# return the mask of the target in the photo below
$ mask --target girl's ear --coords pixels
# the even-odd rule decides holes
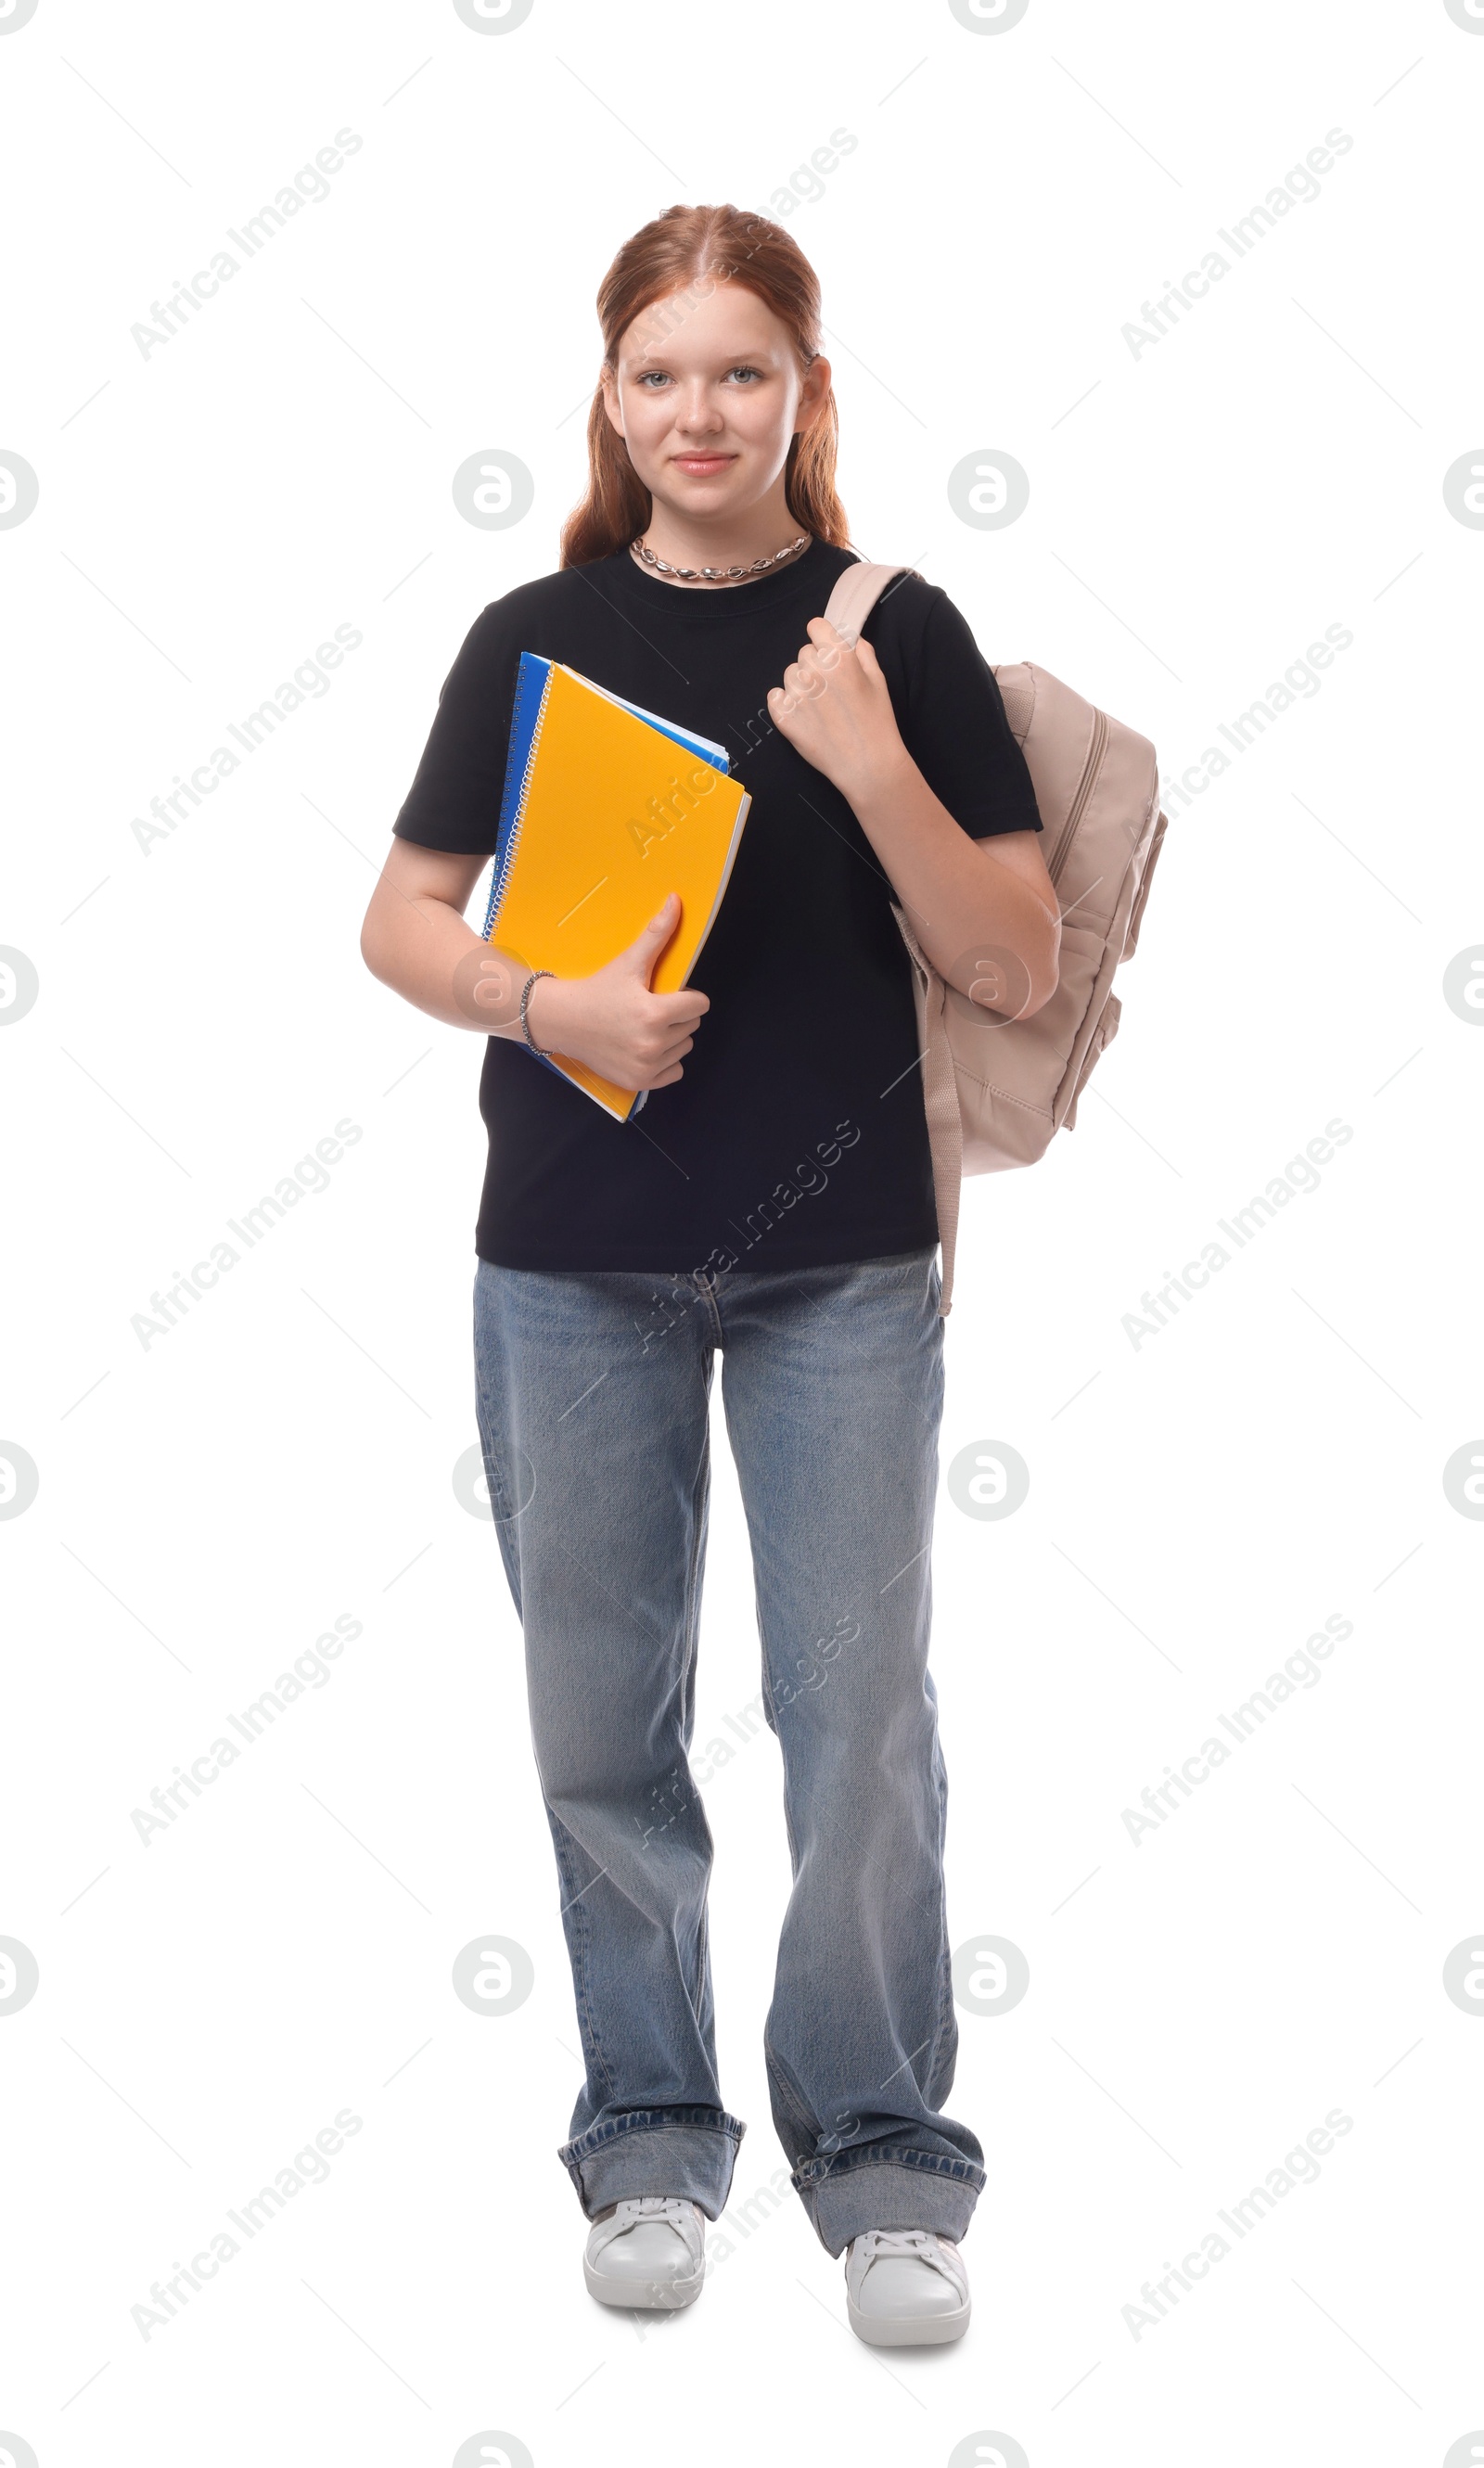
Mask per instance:
[[[831,363],[821,355],[816,355],[806,373],[801,385],[794,433],[800,435],[807,431],[829,394],[833,374]]]
[[[605,411],[611,425],[622,438],[625,434],[617,388],[616,374],[610,367],[605,366],[600,377]]]

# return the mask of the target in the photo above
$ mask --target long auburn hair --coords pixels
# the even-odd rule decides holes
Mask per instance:
[[[605,372],[615,369],[621,337],[644,309],[682,294],[673,323],[683,321],[685,296],[706,298],[719,281],[732,281],[754,292],[786,325],[804,371],[821,350],[820,287],[815,273],[796,242],[779,224],[733,207],[675,205],[644,226],[623,244],[603,280],[597,299]],[[652,498],[632,466],[627,444],[608,420],[600,380],[589,413],[587,431],[589,472],[587,493],[566,520],[560,537],[560,566],[582,566],[612,554],[648,528]],[[801,528],[832,546],[849,546],[848,523],[834,486],[839,419],[832,387],[807,431],[790,441],[784,486],[788,512]]]

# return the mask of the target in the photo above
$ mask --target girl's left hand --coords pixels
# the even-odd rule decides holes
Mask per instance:
[[[850,645],[827,618],[809,621],[810,640],[785,673],[784,686],[772,689],[766,697],[769,716],[782,734],[848,798],[878,782],[885,770],[905,758],[906,751],[895,720],[889,690],[872,646],[861,637]]]

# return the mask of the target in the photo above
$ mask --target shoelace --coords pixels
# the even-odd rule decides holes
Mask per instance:
[[[679,2236],[688,2253],[695,2257],[699,2251],[700,2237],[694,2205],[679,2198],[642,2197],[621,2199],[610,2220],[598,2224],[593,2240],[594,2251],[600,2251],[629,2229],[648,2220],[661,2220]]]
[[[919,2259],[937,2271],[962,2296],[965,2284],[934,2233],[921,2231],[869,2231],[860,2240],[861,2278],[875,2261],[888,2256]]]

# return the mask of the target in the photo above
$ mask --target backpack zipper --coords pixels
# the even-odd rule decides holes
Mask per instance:
[[[1081,822],[1107,741],[1108,725],[1106,713],[1095,709],[1094,727],[1084,768],[1060,840],[1048,865],[1048,872],[1054,883],[1058,881]]]

